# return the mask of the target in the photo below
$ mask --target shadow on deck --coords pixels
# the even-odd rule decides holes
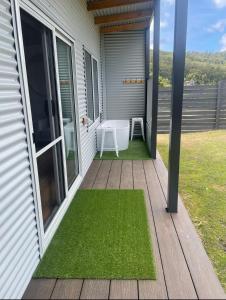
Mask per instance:
[[[226,296],[216,276],[211,263],[204,249],[200,239],[180,198],[179,201],[179,210],[178,214],[167,214],[165,211],[166,203],[167,181],[167,171],[159,155],[156,161],[131,161],[127,160],[121,161],[93,161],[93,162],[81,186],[82,189],[121,189],[143,189],[145,194],[148,217],[152,239],[155,260],[157,272],[157,281],[143,280],[69,280],[45,279],[32,280],[24,296],[27,299],[134,299],[226,299]]]

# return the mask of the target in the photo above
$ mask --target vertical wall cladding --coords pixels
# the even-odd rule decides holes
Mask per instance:
[[[87,107],[86,94],[85,71],[85,65],[84,48],[81,43],[77,43],[76,51],[77,67],[76,73],[77,75],[77,94],[79,105],[79,114],[81,117],[87,115]],[[88,126],[83,126],[82,123],[80,127],[81,145],[82,160],[83,170],[83,176],[88,169],[96,153],[96,128],[95,124],[88,128]]]
[[[127,32],[108,34],[104,34],[102,41],[102,45],[104,54],[103,67],[103,77],[105,77],[105,88],[104,103],[103,101],[105,116],[108,119],[130,119],[133,117],[144,117],[145,99],[145,87],[144,83],[145,77],[145,35],[144,31],[135,31],[131,32]]]
[[[82,162],[82,171],[84,176],[91,163],[96,152],[96,128],[99,124],[97,122],[88,128],[82,124],[82,117],[87,114],[87,108],[86,95],[84,61],[84,51],[83,46],[100,62],[100,37],[99,28],[94,23],[93,15],[87,11],[87,5],[86,0],[69,0],[65,1],[53,0],[31,0],[38,7],[59,26],[74,38],[76,45],[76,54],[77,94],[79,107],[80,125],[81,148]],[[100,101],[102,101],[101,97],[102,93],[100,91]],[[99,71],[99,80],[101,80],[101,76]]]
[[[0,0],[0,298],[15,298],[22,297],[22,293],[26,287],[39,261],[39,253],[38,236],[35,213],[35,205],[32,190],[32,184],[29,157],[25,129],[25,121],[24,117],[16,55],[14,34],[12,24],[11,4],[9,0]]]

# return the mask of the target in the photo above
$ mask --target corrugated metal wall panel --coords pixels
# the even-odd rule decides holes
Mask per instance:
[[[94,125],[88,128],[82,124],[82,117],[87,115],[87,108],[84,73],[84,55],[83,46],[100,62],[100,37],[99,28],[94,23],[94,19],[92,13],[88,12],[86,0],[67,0],[66,2],[57,0],[31,0],[38,7],[57,24],[75,39],[76,45],[76,55],[77,93],[79,106],[80,128],[81,145],[82,165],[82,173],[85,174],[91,163],[96,153],[96,128],[99,124],[97,121]],[[100,100],[102,103],[102,94],[100,90]],[[101,79],[101,75],[99,71],[99,80]]]
[[[108,119],[130,119],[133,117],[144,117],[145,93],[145,88],[144,83],[126,84],[122,82],[125,80],[134,80],[138,79],[144,81],[145,71],[145,36],[144,31],[135,31],[133,32],[126,32],[110,34],[105,34],[103,39],[104,55],[104,67],[106,95],[104,98],[104,105],[105,117]]]
[[[94,18],[92,12],[87,12],[87,4],[86,0],[69,0],[65,1],[53,0],[30,0],[39,8],[62,28],[68,33],[76,39],[83,43],[86,47],[92,51],[92,54],[99,54],[99,29],[94,23]]]
[[[35,205],[32,190],[31,174],[27,142],[26,138],[23,108],[21,98],[19,76],[17,66],[15,43],[13,32],[10,0],[0,0],[0,179],[0,280],[0,299],[16,298],[21,297],[26,285],[39,261],[39,253],[38,236],[35,212]]]
[[[12,18],[9,0],[0,0],[0,129],[0,209],[0,298],[16,298],[21,297],[39,261],[39,251],[37,225],[36,221],[30,167],[25,128],[25,123],[21,98],[19,78],[12,24]],[[32,2],[76,40],[76,56],[77,92],[79,108],[82,164],[82,173],[85,174],[91,163],[96,152],[96,132],[95,127],[99,125],[97,121],[94,126],[88,128],[82,124],[82,117],[87,114],[86,92],[85,87],[83,45],[100,61],[100,41],[99,28],[95,27],[92,14],[87,12],[85,0],[68,0],[66,5],[60,1],[52,0],[40,0]]]
[[[79,114],[81,117],[87,115],[87,107],[86,94],[85,71],[85,64],[84,49],[82,43],[77,43],[76,52],[76,59],[77,71],[76,75],[77,79],[77,92],[79,107]],[[81,124],[80,129],[81,144],[82,154],[82,158],[83,174],[85,174],[89,167],[96,153],[96,130],[95,126],[88,127]]]

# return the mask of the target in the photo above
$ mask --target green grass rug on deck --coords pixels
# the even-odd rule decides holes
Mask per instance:
[[[101,279],[156,279],[154,262],[150,236],[147,219],[147,215],[144,197],[144,192],[141,190],[79,190],[75,198],[72,202],[47,251],[37,269],[34,277],[39,278],[78,278]]]
[[[108,151],[104,152],[102,158],[100,158],[100,152],[97,153],[95,157],[96,160],[101,160],[99,159],[106,160],[148,160],[150,159],[150,155],[146,144],[143,140],[139,139],[135,139],[135,140],[129,142],[129,147],[128,149],[123,151],[119,151],[119,155],[118,159],[115,152]]]

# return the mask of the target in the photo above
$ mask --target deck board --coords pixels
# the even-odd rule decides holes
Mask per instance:
[[[138,299],[138,295],[137,280],[112,280],[111,283],[110,290],[110,294],[109,299]]]
[[[80,299],[108,299],[109,295],[110,280],[85,280],[83,286]]]
[[[164,272],[168,293],[170,299],[197,299],[197,296],[184,256],[170,215],[166,213],[165,208],[166,207],[165,198],[160,184],[152,161],[147,161],[144,166],[149,193],[151,200],[157,233]]]
[[[98,170],[93,186],[94,189],[102,189],[106,188],[108,180],[111,167],[112,163],[112,161],[105,160],[104,162],[103,160]]]
[[[23,297],[23,299],[50,299],[54,288],[56,283],[56,279],[34,279],[33,281],[32,279]]]
[[[121,177],[120,188],[123,189],[132,189],[133,187],[133,174],[132,165],[132,161],[126,160],[125,159],[122,163],[122,168]]]
[[[189,268],[199,299],[226,299],[224,291],[215,273],[211,262],[205,251],[200,238],[196,231],[194,226],[182,201],[181,197],[179,195],[178,202],[178,213],[171,215],[174,224]],[[156,161],[154,162],[155,168],[159,178],[166,200],[167,194],[167,189],[168,175],[167,170],[159,154],[158,155]]]
[[[133,161],[133,166],[134,188],[137,189],[143,189],[145,194],[145,200],[147,211],[149,227],[151,235],[152,240],[152,244],[155,262],[156,267],[157,279],[155,280],[138,280],[139,293],[140,299],[167,299],[167,291],[165,283],[163,271],[157,239],[152,212],[150,204],[149,197],[144,169],[142,161]]]
[[[77,280],[68,280],[44,279],[32,280],[24,296],[27,299],[39,299],[62,298],[85,299],[176,299],[212,299],[217,298],[222,299],[226,299],[226,297],[214,272],[212,266],[185,208],[180,198],[179,201],[179,213],[172,215],[166,213],[167,171],[158,154],[157,161],[105,161],[95,160],[92,164],[81,186],[82,189],[143,189],[145,193],[145,198],[147,209],[157,273],[157,281],[141,280]]]
[[[101,165],[102,161],[98,160],[94,160],[89,169],[80,187],[82,189],[87,189],[92,188],[94,183],[99,169]]]
[[[83,282],[83,280],[69,279],[63,280],[59,279],[57,281],[52,294],[51,299],[79,299]]]
[[[112,163],[107,184],[107,189],[119,189],[120,185],[121,175],[122,165],[122,161],[118,160],[114,160]]]

